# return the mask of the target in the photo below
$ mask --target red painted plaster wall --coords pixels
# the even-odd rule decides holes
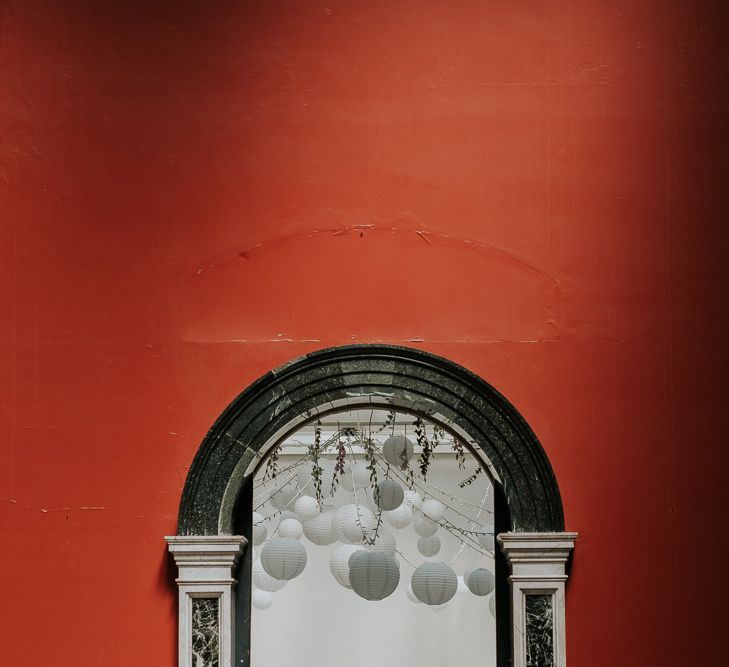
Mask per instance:
[[[505,393],[528,419],[545,446],[561,485],[568,529],[580,531],[568,596],[568,648],[571,666],[714,665],[724,620],[711,588],[725,526],[727,371],[726,252],[727,14],[707,2],[546,0],[161,2],[3,0],[0,4],[0,481],[3,665],[174,665],[175,590],[162,536],[172,533],[187,468],[205,431],[230,400],[260,374],[309,350],[354,342],[382,341],[421,347],[469,367]]]

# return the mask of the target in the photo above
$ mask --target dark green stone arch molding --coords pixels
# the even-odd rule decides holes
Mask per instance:
[[[501,483],[508,507],[512,532],[560,532],[564,530],[563,510],[557,482],[545,453],[536,436],[514,407],[492,386],[468,370],[444,358],[415,349],[388,345],[354,345],[321,350],[307,355],[264,375],[239,395],[214,424],[202,442],[187,477],[179,512],[178,533],[182,535],[213,535],[233,532],[236,501],[258,460],[272,443],[305,419],[315,418],[318,413],[349,405],[390,405],[435,419],[462,435],[489,463]]]

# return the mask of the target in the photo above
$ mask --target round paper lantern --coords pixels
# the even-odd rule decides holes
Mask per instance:
[[[445,506],[439,501],[433,498],[429,498],[424,500],[420,508],[423,514],[434,521],[438,522],[443,519],[445,512]]]
[[[404,490],[404,503],[412,509],[420,509],[422,505],[423,500],[419,493],[410,489]]]
[[[319,514],[319,507],[315,498],[308,495],[303,495],[296,500],[294,507],[295,512],[302,522],[313,518]]]
[[[421,537],[418,539],[417,546],[418,551],[424,556],[428,558],[435,556],[441,550],[441,539],[436,535],[428,537]]]
[[[264,522],[264,518],[259,512],[253,512],[252,519],[252,542],[255,547],[263,543],[267,536],[267,528]]]
[[[330,569],[332,574],[338,583],[347,589],[351,588],[349,576],[349,559],[356,551],[364,551],[362,546],[344,544],[339,546],[332,555],[330,561]]]
[[[377,520],[373,514],[368,508],[361,504],[349,504],[343,506],[336,510],[333,521],[334,534],[340,541],[350,544],[361,544],[365,538],[370,537],[374,532],[377,526]]]
[[[287,518],[279,523],[277,532],[280,537],[290,537],[298,540],[303,536],[303,527],[300,521],[294,518]]]
[[[279,523],[287,519],[293,519],[299,522],[299,517],[295,512],[288,510],[282,510],[279,516]]]
[[[393,435],[386,440],[383,446],[383,454],[388,463],[401,468],[406,466],[407,462],[413,457],[414,451],[414,446],[412,441],[404,435]]]
[[[436,522],[419,512],[416,512],[413,521],[413,526],[416,533],[421,537],[429,537],[434,535],[437,531],[439,526]]]
[[[388,522],[395,528],[400,529],[404,528],[409,525],[412,519],[412,508],[403,502],[397,509],[384,513],[383,515]]]
[[[298,495],[298,491],[294,483],[290,483],[279,488],[271,495],[270,500],[271,504],[275,509],[280,510],[288,507]]]
[[[252,570],[252,577],[254,586],[262,591],[275,592],[279,590],[285,586],[287,582],[284,580],[279,580],[269,575],[263,568],[259,558],[253,563]]]
[[[274,578],[284,580],[290,580],[301,574],[306,566],[307,558],[306,548],[294,537],[273,537],[263,548],[261,554],[261,563],[265,571]]]
[[[428,563],[421,564],[414,572],[411,579],[412,588],[416,597],[426,604],[431,605],[441,605],[452,599],[458,589],[458,582],[456,574],[446,563]]]
[[[377,502],[380,508],[385,511],[390,511],[394,510],[402,505],[404,498],[404,492],[400,484],[390,479],[386,479],[378,483],[377,487],[378,491]]]
[[[490,594],[494,589],[495,581],[494,576],[490,570],[483,568],[478,568],[472,571],[471,571],[467,579],[465,580],[468,587],[472,593],[478,596],[485,596]]]
[[[359,461],[353,464],[351,463],[345,465],[344,473],[341,477],[341,484],[344,489],[351,492],[356,489],[358,491],[370,488],[370,472],[364,462]]]
[[[416,604],[422,604],[422,603],[415,595],[412,590],[412,588],[410,584],[408,584],[407,589],[407,596],[410,601]]]
[[[314,517],[304,522],[303,527],[303,531],[306,538],[314,544],[320,546],[327,546],[336,541],[333,525],[334,512],[330,510],[325,510]]]
[[[385,553],[389,555],[394,556],[396,552],[396,541],[393,535],[381,525],[377,531],[377,535],[375,539],[375,543],[367,546],[368,551],[373,552]]]
[[[496,617],[495,600],[495,592],[490,595],[488,603],[489,610],[491,614],[495,619]]]
[[[273,593],[268,591],[260,590],[254,590],[252,593],[252,603],[255,608],[259,610],[265,610],[269,608],[273,602]]]
[[[394,558],[384,553],[375,553],[366,551],[361,554],[355,553],[350,558],[350,571],[349,576],[351,587],[356,594],[368,600],[381,600],[392,594],[397,587],[400,576],[399,569]]]

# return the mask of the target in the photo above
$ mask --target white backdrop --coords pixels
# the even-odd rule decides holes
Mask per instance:
[[[441,610],[410,602],[406,593],[413,567],[401,558],[400,583],[393,595],[379,602],[366,601],[338,584],[330,573],[329,559],[339,544],[319,548],[302,537],[309,558],[303,573],[275,594],[273,605],[265,611],[252,609],[251,667],[454,667],[458,665],[496,666],[495,621],[489,611],[487,597],[480,598],[470,593],[459,593]],[[457,483],[473,472],[471,464],[465,472],[458,469],[452,455],[437,455],[431,467],[429,482],[478,506],[486,495],[485,509],[493,512],[493,494],[488,477],[484,474],[472,485],[459,490]],[[479,566],[493,569],[493,560],[466,548],[455,561],[451,561],[458,551],[459,541],[441,528],[438,533],[443,543],[441,552],[431,560],[447,562],[460,576],[467,569]],[[427,560],[416,551],[417,538],[411,526],[397,530],[385,524],[395,537],[400,551],[416,566]],[[339,489],[336,502],[347,502],[351,495]],[[277,524],[274,520],[269,529],[269,534]]]

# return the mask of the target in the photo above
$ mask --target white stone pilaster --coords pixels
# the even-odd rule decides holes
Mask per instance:
[[[496,537],[509,565],[512,602],[512,667],[527,667],[525,597],[530,594],[539,594],[550,595],[552,599],[554,667],[566,667],[565,622],[565,583],[567,579],[565,566],[577,538],[577,533],[502,533]]]
[[[214,535],[210,536],[170,536],[165,539],[178,567],[179,615],[179,667],[198,667],[192,663],[192,598],[218,598],[219,667],[232,667],[233,659],[235,592],[236,581],[232,575],[247,540],[241,536]]]

